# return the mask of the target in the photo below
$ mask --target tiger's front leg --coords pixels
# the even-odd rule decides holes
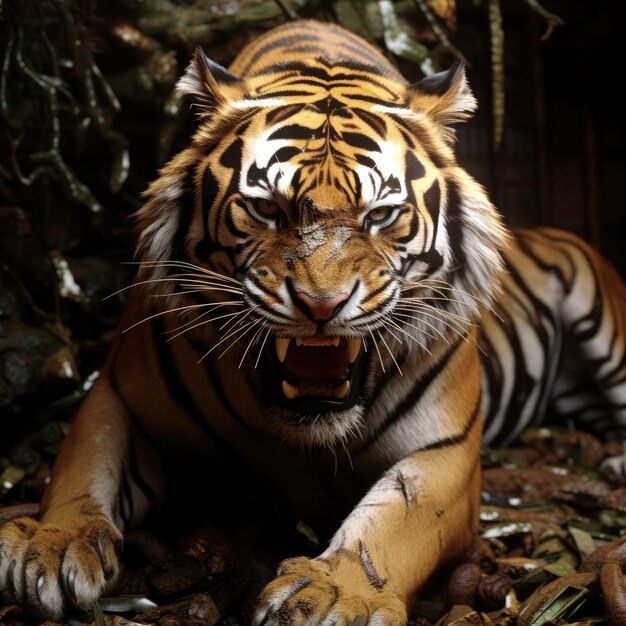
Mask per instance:
[[[406,623],[408,606],[414,593],[420,589],[437,566],[460,555],[470,543],[477,527],[480,483],[479,451],[481,428],[480,410],[478,406],[468,420],[467,430],[415,453],[396,464],[377,482],[344,522],[326,551],[315,559],[299,558],[287,560],[280,567],[276,579],[262,591],[255,617],[255,625],[350,625],[358,615],[370,626],[400,626]]]
[[[142,517],[147,508],[147,501],[130,477],[133,464],[139,462],[133,456],[146,453],[145,446],[132,431],[127,411],[103,375],[93,388],[76,418],[55,465],[52,480],[44,496],[41,519],[20,518],[4,524],[0,529],[0,589],[5,602],[22,604],[33,612],[57,620],[71,607],[90,610],[98,598],[117,582],[119,571],[119,557],[125,525]]]

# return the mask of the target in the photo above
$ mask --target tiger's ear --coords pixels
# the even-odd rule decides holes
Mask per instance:
[[[238,100],[243,90],[243,81],[233,75],[225,68],[209,59],[204,53],[202,49],[198,47],[185,73],[179,80],[176,87],[181,92],[192,97],[195,105],[204,110],[212,110],[231,101]]]
[[[477,107],[477,102],[471,91],[466,78],[464,65],[457,60],[453,65],[447,70],[425,78],[409,87],[409,96],[412,109],[426,114],[436,122],[444,126],[464,121],[469,118]]]

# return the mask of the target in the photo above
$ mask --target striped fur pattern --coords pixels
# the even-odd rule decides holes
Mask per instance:
[[[593,249],[571,233],[545,228],[531,230],[519,229],[505,253],[506,270],[502,277],[502,290],[493,309],[482,314],[480,343],[483,355],[483,398],[485,409],[484,441],[500,445],[511,443],[525,428],[538,425],[547,414],[558,418],[563,424],[573,419],[586,428],[622,440],[626,437],[626,288],[612,266]],[[622,459],[614,459],[607,462],[621,480],[625,479]]]
[[[347,625],[360,615],[369,626],[406,624],[408,603],[439,565],[456,557],[470,543],[478,522],[481,425],[484,412],[489,440],[509,439],[552,407],[563,412],[608,410],[617,429],[623,425],[624,324],[623,287],[603,259],[571,235],[548,230],[507,233],[483,189],[454,162],[452,125],[464,120],[476,106],[460,67],[410,86],[381,54],[361,39],[333,25],[298,21],[268,32],[245,49],[227,71],[198,52],[179,86],[195,100],[199,128],[189,147],[171,160],[148,190],[146,203],[138,215],[138,256],[142,263],[137,286],[102,375],[84,403],[55,466],[40,521],[17,520],[0,528],[0,584],[4,597],[57,620],[70,607],[85,609],[116,582],[122,533],[164,499],[162,459],[181,450],[223,466],[237,493],[259,474],[290,502],[296,517],[332,538],[316,559],[296,558],[285,561],[258,600],[254,624]],[[579,383],[580,372],[563,366],[577,350],[596,391],[591,403]],[[621,472],[621,458],[611,468]]]

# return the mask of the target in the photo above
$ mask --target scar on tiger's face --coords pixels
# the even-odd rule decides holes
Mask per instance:
[[[244,300],[250,312],[247,322],[260,320],[260,326],[251,326],[250,337],[258,330],[258,345],[269,330],[259,362],[267,402],[297,416],[299,423],[307,422],[306,416],[348,410],[362,399],[369,380],[381,371],[382,360],[398,350],[408,317],[408,309],[395,310],[407,283],[445,265],[439,252],[446,235],[436,224],[445,189],[442,174],[419,148],[407,151],[406,143],[389,122],[385,139],[374,140],[347,108],[341,115],[307,114],[305,123],[289,118],[250,138],[230,137],[210,153],[197,177],[202,180],[202,217],[191,231],[196,263],[206,263],[214,270],[241,279]]]

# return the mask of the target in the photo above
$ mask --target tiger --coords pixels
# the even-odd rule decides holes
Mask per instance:
[[[299,519],[329,539],[318,557],[288,557],[257,598],[253,625],[350,625],[357,617],[370,626],[406,625],[411,603],[438,568],[457,559],[468,548],[478,528],[480,493],[480,450],[483,427],[486,441],[509,441],[552,410],[607,420],[619,438],[626,424],[625,287],[609,263],[576,236],[548,228],[510,231],[483,189],[455,160],[455,125],[468,119],[477,106],[460,63],[411,85],[376,47],[337,25],[305,20],[283,24],[247,44],[227,70],[197,51],[177,87],[191,98],[199,120],[190,144],[163,167],[136,216],[138,277],[105,366],[78,412],[54,466],[38,520],[24,517],[5,523],[0,530],[0,585],[4,598],[57,621],[71,609],[89,609],[118,582],[124,532],[164,504],[166,476],[164,461],[170,455],[200,456],[223,471],[206,473],[207,481],[218,483],[231,473],[260,477],[270,491],[282,494]],[[609,460],[616,475],[623,475],[623,457]]]

